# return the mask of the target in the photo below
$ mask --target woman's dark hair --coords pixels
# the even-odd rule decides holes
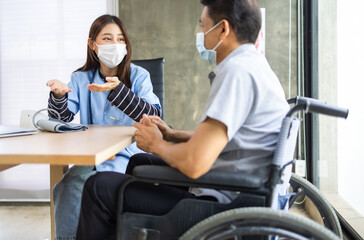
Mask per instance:
[[[239,42],[243,42],[247,41],[254,44],[261,28],[261,15],[259,6],[257,0],[200,0],[201,4],[202,4],[208,8],[208,13],[209,17],[213,20],[215,24],[224,19],[228,21],[232,28]]]
[[[127,50],[127,54],[124,58],[122,62],[118,65],[118,69],[117,76],[127,87],[131,88],[130,75],[130,71],[131,55],[132,51],[131,46],[129,40],[127,36],[126,30],[122,22],[118,17],[106,14],[99,17],[94,21],[90,28],[89,37],[91,41],[95,41],[97,36],[104,27],[108,24],[113,23],[118,25],[122,32],[125,40]],[[75,71],[86,71],[100,68],[100,63],[96,53],[87,45],[87,59],[85,65]]]

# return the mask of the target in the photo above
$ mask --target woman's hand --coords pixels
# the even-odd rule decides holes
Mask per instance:
[[[95,84],[97,83],[88,84],[87,87],[90,91],[97,92],[106,92],[114,89],[120,84],[120,80],[116,77],[106,77],[105,79],[107,82],[103,84]]]
[[[163,139],[163,135],[162,134],[159,130],[157,125],[152,123],[152,120],[145,114],[143,114],[142,122],[138,123],[134,123],[134,127],[138,128],[137,129],[135,133],[135,140],[137,144],[137,147],[147,152],[153,153],[153,148],[154,144],[158,144],[158,140],[162,140]]]
[[[72,91],[72,89],[69,89],[67,85],[59,80],[55,79],[53,80],[51,80],[46,83],[47,86],[51,88],[50,89],[53,93],[56,98],[61,98],[67,93]]]
[[[171,141],[172,132],[173,130],[168,126],[166,122],[165,122],[158,116],[152,115],[150,115],[148,116],[152,123],[154,123],[158,128],[162,134],[164,139],[167,141]],[[143,119],[144,119],[143,117],[139,122],[143,124]]]

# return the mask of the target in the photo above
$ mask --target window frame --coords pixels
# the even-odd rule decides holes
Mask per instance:
[[[319,24],[318,20],[319,12],[319,3],[315,0],[305,0],[303,3],[303,35],[304,33],[303,42],[303,55],[304,53],[303,69],[305,69],[304,80],[304,88],[305,96],[315,98],[319,98],[319,58],[318,54],[319,50],[319,35],[318,28]],[[317,187],[319,188],[319,154],[320,150],[319,145],[319,121],[317,115],[309,113],[305,115],[306,152],[307,156],[306,162],[307,176],[307,180]],[[343,233],[346,239],[355,240],[359,240],[363,239],[338,211],[334,208],[339,220]]]

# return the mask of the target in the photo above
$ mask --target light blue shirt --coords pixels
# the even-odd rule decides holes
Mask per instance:
[[[278,138],[283,118],[289,109],[283,89],[277,77],[272,70],[264,56],[258,53],[253,44],[243,44],[227,56],[213,71],[209,76],[211,83],[211,90],[201,120],[202,122],[208,117],[217,120],[222,123],[227,127],[228,142],[216,161],[215,161],[211,169],[216,169],[235,172],[243,172],[259,176],[264,181],[268,179],[269,169]],[[210,195],[214,196],[221,202],[228,202],[235,196],[229,192],[219,192],[209,189],[194,189],[193,192],[197,195]]]
[[[104,82],[99,73],[99,69],[95,70],[74,72],[68,85],[68,87],[74,91],[68,93],[68,109],[75,114],[80,113],[80,123],[83,124],[108,125],[133,125],[135,121],[125,114],[119,109],[116,107],[111,105],[107,98],[110,92],[93,92],[87,89],[87,85],[92,83],[103,84]],[[131,64],[131,72],[130,76],[131,86],[131,91],[141,98],[152,104],[160,104],[158,97],[154,94],[149,72],[141,67]],[[105,171],[111,171],[125,173],[126,167],[131,156],[138,153],[144,152],[137,147],[135,142],[117,154],[115,159],[106,161],[101,164],[96,166],[96,170],[100,172]],[[112,120],[108,117],[113,117],[120,120]]]

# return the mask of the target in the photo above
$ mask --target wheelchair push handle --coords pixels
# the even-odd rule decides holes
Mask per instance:
[[[292,116],[294,112],[301,110],[305,110],[306,112],[317,113],[336,117],[347,118],[349,110],[346,108],[337,107],[332,105],[330,105],[325,102],[315,99],[304,97],[297,96],[296,98],[290,99],[289,98],[288,103],[296,103],[296,106],[292,108],[291,109],[288,113],[287,116]]]

